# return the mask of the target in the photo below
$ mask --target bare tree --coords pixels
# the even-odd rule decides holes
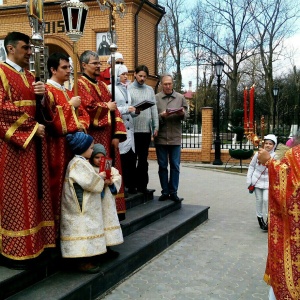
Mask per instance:
[[[166,6],[166,14],[163,18],[159,28],[160,38],[159,37],[160,45],[160,50],[164,50],[160,52],[161,62],[161,70],[163,70],[170,66],[170,56],[174,63],[173,67],[174,71],[174,89],[181,92],[182,86],[182,76],[181,72],[182,64],[182,57],[185,50],[184,41],[182,37],[185,35],[185,31],[186,25],[185,21],[186,17],[185,2],[184,0],[166,0],[161,3]]]
[[[225,65],[224,72],[226,73],[228,80],[227,86],[229,95],[229,105],[231,112],[236,106],[238,95],[238,86],[241,74],[239,73],[239,69],[242,62],[246,60],[253,55],[253,51],[257,46],[251,36],[251,26],[253,18],[249,11],[249,7],[254,0],[243,1],[239,0],[207,0],[205,3],[199,0],[196,6],[193,10],[194,13],[191,17],[191,29],[193,37],[200,35],[200,43],[194,38],[189,38],[188,42],[193,45],[197,45],[201,47],[203,52],[207,52],[206,59],[213,63],[217,60],[223,61]],[[205,11],[205,18],[201,17],[198,13]],[[198,22],[199,17],[202,19],[202,24]]]
[[[282,56],[283,42],[284,39],[290,36],[295,28],[295,22],[297,19],[297,13],[299,4],[299,0],[267,0],[257,0],[250,5],[250,11],[253,17],[256,30],[252,37],[259,45],[259,51],[261,59],[261,62],[264,73],[264,82],[266,95],[272,112],[273,112],[274,98],[273,100],[274,74],[273,70],[274,66],[274,61],[278,60]]]

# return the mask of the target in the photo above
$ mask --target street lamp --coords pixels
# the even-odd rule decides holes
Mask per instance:
[[[277,99],[279,90],[278,86],[275,85],[273,88],[274,103],[273,104],[273,132],[275,135],[275,125],[276,115]]]
[[[221,76],[223,71],[224,63],[219,60],[214,64],[215,69],[215,73],[217,77],[217,105],[216,124],[216,138],[214,142],[215,150],[215,160],[213,161],[213,165],[221,165],[223,164],[221,160],[221,149],[220,130],[220,123],[219,125],[220,119],[220,90]]]

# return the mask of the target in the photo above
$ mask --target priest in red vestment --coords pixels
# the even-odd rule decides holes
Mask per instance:
[[[83,74],[78,81],[78,93],[81,97],[83,106],[90,116],[90,126],[87,132],[93,137],[95,142],[104,145],[107,155],[114,158],[114,166],[122,175],[120,155],[118,147],[119,142],[126,140],[126,129],[120,113],[117,108],[116,103],[111,101],[111,95],[105,83],[97,79],[100,73],[100,66],[99,57],[97,53],[89,50],[82,53],[80,60],[81,66],[83,70]],[[126,206],[124,196],[124,187],[123,183],[120,190],[116,197],[116,202],[119,219],[122,220],[125,218]]]
[[[64,83],[70,79],[70,64],[68,56],[62,53],[54,53],[49,56],[47,63],[47,67],[51,78],[47,81],[46,88],[48,96],[45,101],[47,125],[46,129],[48,132],[47,140],[48,144],[48,155],[50,171],[50,178],[51,196],[53,203],[55,218],[57,226],[57,234],[59,231],[59,225],[60,211],[62,191],[66,169],[69,162],[72,159],[73,155],[67,144],[65,136],[68,134],[83,130],[87,130],[90,120],[88,113],[82,108],[81,104],[80,96],[75,97],[72,91],[68,90],[64,87]]]
[[[0,251],[1,263],[13,268],[27,268],[46,248],[55,247],[55,237],[54,218],[50,194],[49,178],[47,158],[47,146],[45,140],[45,126],[35,121],[36,105],[36,95],[45,96],[45,85],[41,82],[34,83],[34,76],[28,70],[30,56],[32,53],[30,39],[27,35],[17,32],[11,32],[6,36],[4,43],[7,54],[6,62],[0,64],[0,154]],[[37,163],[42,164],[42,198],[38,200],[37,169]],[[42,139],[42,159],[37,162],[36,153],[36,143],[37,139]]]
[[[264,279],[272,288],[274,292],[270,291],[270,295],[274,293],[277,300],[290,299],[300,299],[300,144],[287,151],[281,160],[272,160],[267,151],[260,149],[258,156],[259,161],[268,167],[269,175],[269,218],[268,222],[269,226],[268,235],[268,257]]]

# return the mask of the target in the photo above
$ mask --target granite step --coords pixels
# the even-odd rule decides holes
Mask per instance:
[[[183,204],[181,208],[140,229],[126,237],[124,243],[112,248],[120,252],[120,256],[114,260],[105,262],[100,265],[101,269],[100,273],[91,275],[73,272],[60,271],[31,286],[8,298],[11,300],[21,299],[40,300],[53,300],[60,299],[71,300],[94,299],[111,289],[122,280],[128,276],[143,265],[193,229],[208,219],[208,213],[209,207]]]
[[[13,270],[0,266],[0,299],[5,299],[5,297],[12,295],[37,282],[59,271],[61,264],[61,260],[59,250],[56,250],[51,256],[51,258],[43,262],[30,271],[23,271]],[[136,200],[137,197],[142,204],[134,206],[127,210],[126,216],[126,220],[121,222],[124,237],[137,230],[148,225],[152,222],[159,219],[175,210],[180,208],[180,203],[175,203],[171,201],[159,202],[155,196],[155,200],[149,200],[154,198],[153,194],[154,190],[152,190],[147,196],[140,193],[136,195],[133,195]],[[131,202],[131,197],[126,200]]]

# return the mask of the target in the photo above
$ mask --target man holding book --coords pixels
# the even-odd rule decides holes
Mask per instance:
[[[170,199],[176,202],[183,200],[184,199],[178,197],[177,193],[179,182],[180,166],[181,144],[181,136],[182,132],[181,127],[181,120],[186,120],[188,107],[186,100],[182,94],[180,94],[173,90],[173,80],[171,75],[167,74],[161,76],[160,83],[164,89],[160,93],[156,94],[156,102],[159,118],[159,130],[157,135],[154,140],[156,149],[157,159],[159,166],[159,176],[162,189],[162,194],[159,199],[159,201],[164,201]],[[168,170],[168,160],[170,163],[170,177]]]
[[[149,74],[149,70],[147,66],[143,65],[139,65],[134,72],[135,79],[133,83],[129,85],[128,89],[132,100],[132,106],[136,107],[136,112],[140,112],[139,116],[133,119],[136,160],[136,185],[138,192],[146,193],[148,192],[147,187],[149,181],[148,170],[148,154],[151,138],[156,136],[158,131],[158,120],[157,109],[155,103],[155,95],[152,87],[145,83]],[[147,107],[147,102],[153,102],[153,105]]]

